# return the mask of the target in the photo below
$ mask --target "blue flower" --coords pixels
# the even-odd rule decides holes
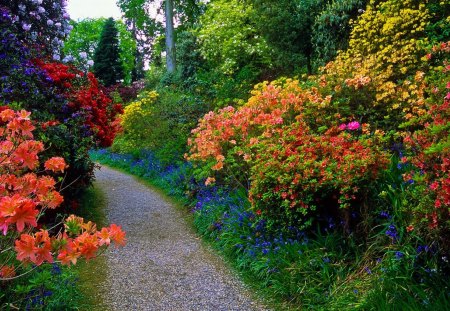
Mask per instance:
[[[398,237],[398,234],[395,225],[391,224],[386,231],[385,234],[391,238],[393,242],[397,241]]]
[[[396,254],[395,255],[396,259],[400,259],[405,256],[404,255],[402,252],[398,251],[394,253]]]
[[[390,217],[389,213],[386,211],[381,211],[380,213],[380,217],[384,218],[389,219]]]

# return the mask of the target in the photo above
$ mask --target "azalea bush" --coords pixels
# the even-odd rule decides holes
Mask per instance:
[[[403,174],[404,180],[415,183],[410,195],[410,201],[414,203],[410,208],[413,212],[410,222],[410,230],[415,229],[427,233],[431,233],[434,239],[441,240],[445,246],[450,238],[448,231],[450,223],[450,150],[449,134],[450,124],[450,80],[449,76],[450,70],[450,42],[445,42],[434,47],[428,57],[430,62],[437,65],[434,70],[429,73],[427,79],[430,97],[426,98],[427,114],[417,115],[406,124],[413,124],[420,129],[408,133],[405,138],[406,153],[401,162],[410,164],[410,169]]]
[[[67,166],[63,158],[55,157],[46,160],[41,172],[39,155],[44,149],[43,143],[33,139],[33,133],[34,127],[30,118],[30,113],[24,110],[17,112],[10,109],[4,109],[0,114],[0,147],[1,160],[0,165],[0,229],[3,236],[0,239],[0,244],[2,251],[0,255],[0,281],[5,282],[27,272],[31,263],[37,267],[45,263],[53,263],[56,259],[64,264],[75,264],[79,258],[89,259],[95,257],[98,251],[114,242],[118,245],[125,245],[125,234],[120,227],[114,224],[98,231],[95,225],[91,222],[85,222],[82,218],[72,215],[66,218],[59,223],[54,222],[47,228],[39,223],[39,219],[44,215],[46,211],[55,209],[63,202],[63,198],[57,189],[59,178],[55,180],[57,174],[63,173]]]
[[[124,108],[124,113],[120,116],[121,122],[122,130],[115,140],[112,148],[115,152],[128,153],[138,156],[142,150],[148,150],[152,151],[164,166],[183,161],[183,155],[187,150],[186,143],[190,129],[194,128],[199,117],[205,113],[208,109],[201,100],[191,96],[187,96],[180,93],[174,88],[168,88],[157,91],[145,91],[139,94],[137,100],[130,103]]]
[[[389,155],[377,144],[382,136],[370,132],[370,126],[354,121],[338,125],[338,120],[331,121],[321,117],[320,111],[313,108],[328,105],[332,96],[322,95],[317,87],[300,86],[299,81],[287,80],[269,84],[265,83],[256,88],[248,102],[237,108],[229,107],[208,114],[201,120],[197,129],[193,130],[193,137],[188,141],[191,148],[186,158],[193,161],[202,161],[199,176],[207,179],[205,183],[210,184],[217,180],[240,184],[248,189],[253,208],[259,214],[265,214],[272,219],[282,219],[292,225],[303,224],[311,219],[303,217],[319,206],[328,209],[328,213],[335,214],[336,207],[347,208],[366,200],[367,192],[377,177],[379,172],[387,166]]]

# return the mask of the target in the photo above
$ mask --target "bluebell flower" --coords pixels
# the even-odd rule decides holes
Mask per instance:
[[[386,211],[381,211],[380,213],[380,217],[389,219],[390,217],[389,213]]]
[[[402,252],[398,251],[394,253],[396,254],[395,255],[396,259],[400,259],[405,256],[404,255]]]
[[[391,238],[393,242],[397,241],[398,237],[398,234],[395,225],[391,224],[386,231],[385,234]]]

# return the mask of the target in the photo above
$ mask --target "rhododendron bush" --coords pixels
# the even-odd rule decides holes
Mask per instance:
[[[187,159],[197,161],[207,161],[202,171],[204,177],[208,176],[207,184],[214,182],[221,174],[208,175],[224,170],[243,186],[249,184],[250,199],[257,214],[266,214],[275,219],[284,219],[295,224],[303,221],[301,215],[305,215],[319,205],[330,204],[330,210],[334,206],[349,207],[356,202],[360,202],[380,171],[387,165],[388,155],[377,143],[381,135],[374,135],[369,130],[369,125],[353,121],[344,124],[322,117],[320,109],[313,108],[329,105],[331,99],[330,95],[323,96],[317,87],[303,88],[298,81],[288,80],[283,82],[265,83],[257,88],[247,103],[237,108],[229,107],[208,114],[201,120],[197,129],[193,130],[193,137],[189,142],[191,149]]]
[[[125,244],[125,234],[120,227],[114,224],[98,231],[92,222],[85,222],[81,217],[70,216],[61,224],[55,224],[51,229],[46,229],[38,223],[40,217],[49,209],[55,209],[63,202],[63,198],[56,188],[58,183],[53,176],[64,172],[67,166],[63,158],[55,157],[48,159],[43,166],[45,171],[38,171],[40,166],[39,153],[44,150],[44,145],[40,142],[33,139],[34,126],[30,118],[30,113],[24,110],[17,112],[10,109],[4,109],[0,114],[0,231],[0,280],[6,280],[15,276],[16,270],[20,273],[25,271],[19,268],[28,262],[38,266],[46,262],[50,263],[58,260],[65,264],[76,263],[77,259],[82,257],[88,259],[94,257],[99,250],[113,242],[120,246]]]
[[[55,62],[47,63],[36,60],[37,65],[46,72],[52,81],[52,83],[63,96],[67,98],[68,102],[64,107],[65,115],[77,116],[80,120],[81,126],[85,126],[87,131],[91,132],[97,145],[101,147],[107,147],[111,145],[118,128],[113,125],[116,115],[122,112],[122,108],[120,104],[113,104],[111,99],[105,93],[95,76],[90,72],[86,74],[79,70],[71,66]]]

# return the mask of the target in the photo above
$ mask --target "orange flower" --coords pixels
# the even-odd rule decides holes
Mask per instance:
[[[39,212],[36,208],[35,203],[28,199],[22,201],[20,205],[16,208],[13,216],[6,221],[9,223],[15,223],[18,232],[22,232],[26,224],[36,227],[37,225],[37,220],[36,218]]]
[[[32,262],[36,261],[35,246],[35,238],[30,235],[26,234],[22,234],[20,238],[20,239],[15,241],[15,249],[17,253],[17,259],[21,261],[27,260],[28,259],[32,261]]]
[[[62,173],[67,166],[64,159],[61,157],[52,157],[52,158],[46,161],[44,165],[45,169],[50,170],[54,172],[61,171]]]
[[[0,278],[6,279],[14,277],[16,275],[15,270],[15,269],[14,265],[8,266],[7,264],[0,269]]]
[[[117,224],[112,224],[109,228],[110,238],[111,236],[112,241],[116,243],[117,245],[124,246],[126,242],[125,233],[126,232],[122,231],[121,227],[116,225]]]
[[[101,228],[103,229],[99,232],[97,232],[97,236],[99,240],[99,244],[100,246],[105,245],[110,245],[111,241],[110,236],[110,234],[107,228]]]

